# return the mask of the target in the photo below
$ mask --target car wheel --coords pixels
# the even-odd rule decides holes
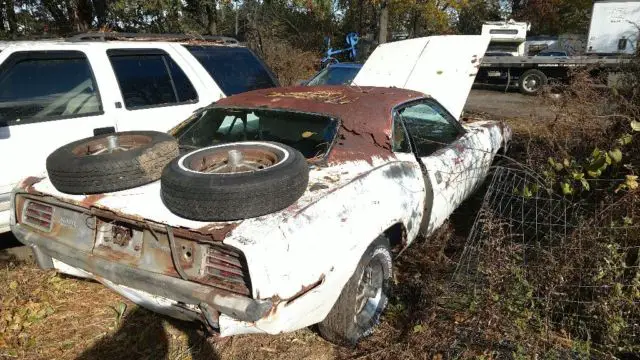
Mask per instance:
[[[59,148],[49,155],[46,161],[46,168],[51,182],[58,191],[70,194],[88,194],[112,192],[137,187],[158,180],[165,165],[179,154],[177,141],[171,136],[166,133],[151,131],[132,131],[130,132],[110,133],[83,139],[70,143]]]
[[[546,75],[542,72],[536,69],[532,69],[522,73],[524,74],[520,77],[519,86],[520,90],[523,94],[530,95],[536,95],[541,91],[543,87],[547,85],[548,79]]]
[[[381,234],[369,247],[363,255],[353,275],[344,287],[340,296],[328,315],[322,322],[317,325],[322,336],[329,341],[337,344],[353,346],[364,337],[370,335],[379,321],[381,315],[388,303],[390,292],[393,268],[392,267],[392,256],[387,237]]]
[[[175,159],[164,170],[161,180],[161,190],[162,200],[169,210],[178,215],[188,219],[204,221],[226,221],[250,218],[268,214],[285,208],[300,198],[308,186],[309,168],[305,158],[299,151],[283,144],[268,142],[240,142],[217,145],[193,151]]]

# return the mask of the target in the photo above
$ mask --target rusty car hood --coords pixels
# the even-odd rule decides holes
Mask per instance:
[[[217,234],[222,236],[213,236],[214,240],[223,240],[232,230],[241,226],[254,226],[259,223],[267,232],[270,223],[276,226],[290,217],[294,216],[326,195],[382,164],[388,163],[390,159],[376,158],[371,161],[357,161],[329,166],[311,166],[309,176],[309,183],[306,191],[297,201],[285,209],[253,219],[248,223],[244,225],[245,220],[222,222],[205,222],[186,219],[172,213],[163,203],[160,193],[160,181],[155,182],[135,188],[111,193],[88,195],[73,195],[60,192],[55,188],[47,177],[29,182],[24,182],[19,186],[24,190],[33,194],[52,197],[59,201],[86,208],[94,208],[107,211],[121,217],[136,221],[147,221],[167,225],[176,228],[181,228],[208,235]]]
[[[426,37],[393,42],[380,45],[376,48],[352,82],[353,85],[403,88],[417,91],[431,96],[443,105],[456,119],[460,117],[478,70],[482,58],[489,44],[489,37],[477,35],[444,35]]]

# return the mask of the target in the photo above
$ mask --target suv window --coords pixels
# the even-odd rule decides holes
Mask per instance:
[[[109,49],[107,53],[115,74],[127,109],[131,110],[149,107],[196,102],[198,98],[197,93],[185,74],[166,52],[158,49],[131,50],[127,49]]]
[[[102,107],[97,87],[88,59],[84,53],[77,51],[25,51],[12,54],[3,64],[0,68],[0,125],[14,125],[52,120],[72,117],[102,114]]]
[[[185,45],[185,47],[200,63],[208,72],[221,89],[227,96],[258,89],[276,87],[277,83],[269,71],[265,66],[249,49],[241,47],[205,46],[201,46]]]

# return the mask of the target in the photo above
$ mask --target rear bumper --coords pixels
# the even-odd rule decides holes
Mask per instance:
[[[212,323],[211,318],[217,319],[217,315],[223,314],[243,322],[255,322],[267,315],[273,305],[270,300],[256,300],[204,285],[165,275],[142,270],[124,265],[84,252],[38,234],[19,224],[14,224],[11,229],[18,240],[32,248],[34,252],[34,256],[40,268],[59,268],[54,265],[54,261],[70,267],[73,271],[79,271],[89,277],[101,282],[122,295],[141,305],[165,314],[186,320],[198,317],[203,308],[214,310],[215,314],[207,314],[209,318],[207,322],[214,328],[219,327]],[[148,298],[155,298],[164,302],[177,303],[175,311],[164,311],[149,304]],[[147,298],[143,303],[136,301],[136,293],[138,298]]]

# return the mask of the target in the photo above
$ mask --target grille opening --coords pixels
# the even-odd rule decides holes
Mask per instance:
[[[52,227],[53,210],[53,206],[48,205],[30,200],[27,200],[24,209],[22,216],[22,222],[29,225],[42,230],[47,231],[51,231]]]

